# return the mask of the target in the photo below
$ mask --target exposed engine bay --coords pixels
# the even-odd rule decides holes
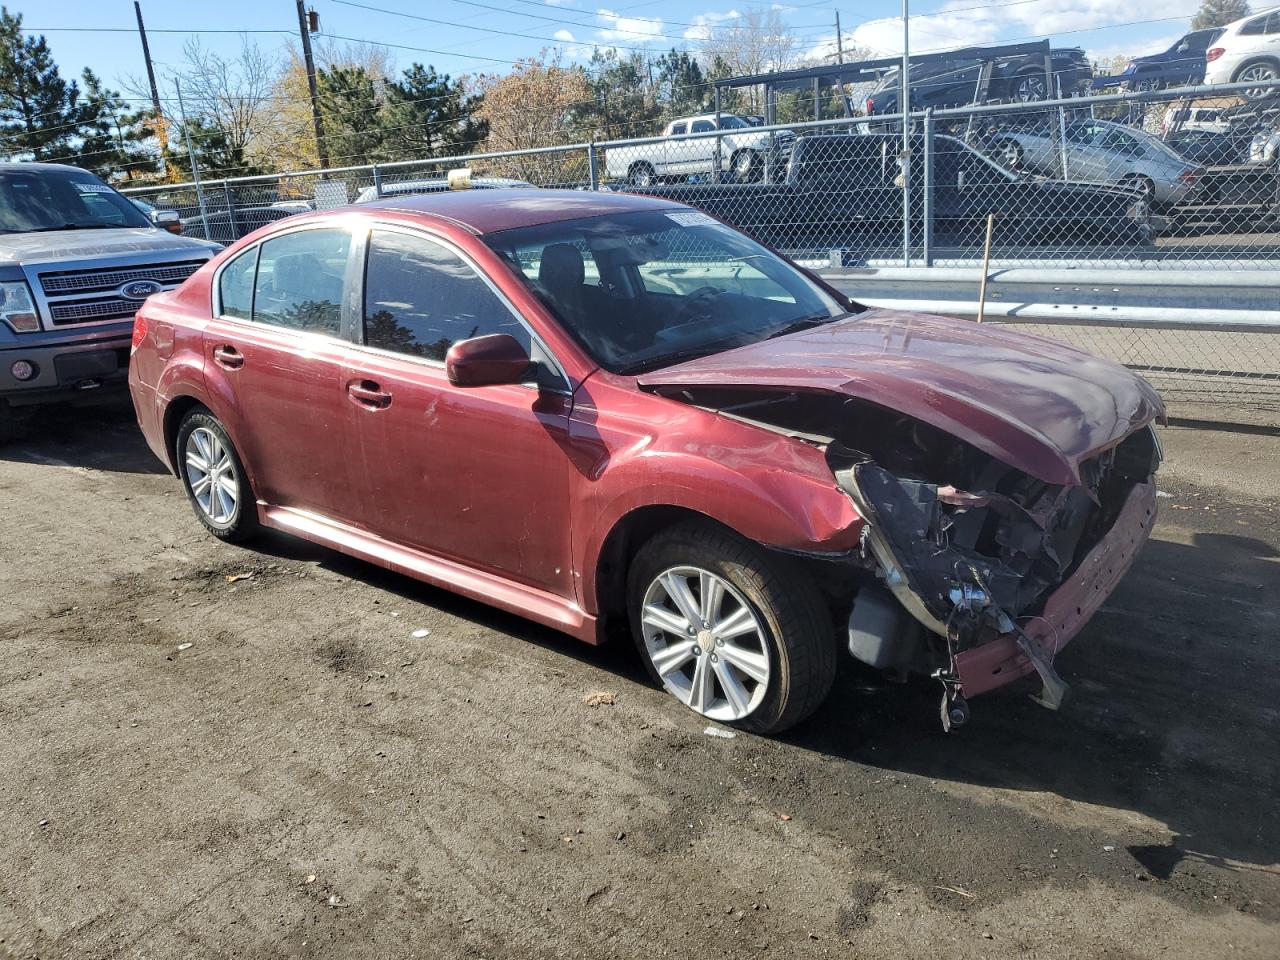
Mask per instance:
[[[849,652],[857,659],[889,673],[929,672],[943,683],[942,720],[946,728],[965,722],[969,712],[956,666],[956,656],[1002,637],[1013,637],[1042,680],[1038,702],[1056,709],[1068,689],[1053,669],[1052,659],[1025,630],[1042,613],[1046,599],[1071,575],[1088,552],[1106,536],[1136,485],[1149,483],[1162,457],[1153,427],[1141,427],[1080,465],[1080,485],[1053,484],[1030,476],[934,426],[859,399],[819,393],[764,393],[742,389],[698,388],[679,391],[682,400],[801,439],[823,449],[837,482],[866,519],[859,562],[871,574],[856,591],[849,619]]]

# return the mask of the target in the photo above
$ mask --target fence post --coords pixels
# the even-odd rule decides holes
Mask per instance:
[[[911,179],[912,175],[911,152],[910,111],[904,108],[902,113],[903,137],[900,155],[900,162],[902,181],[902,214],[903,218],[902,233],[902,249],[904,266],[911,267],[911,245],[912,241],[911,218],[912,207],[911,196]]]
[[[720,132],[721,118],[721,89],[717,84],[714,89],[714,106],[716,130],[714,144],[714,167],[711,182],[719,184],[722,179],[722,140]]]
[[[588,160],[590,189],[593,191],[599,191],[599,179],[598,156],[594,133],[588,145]]]
[[[373,184],[375,191],[375,197],[379,199],[383,196],[381,173],[377,164],[372,164],[372,172]]]
[[[224,179],[223,184],[224,192],[228,213],[228,219],[231,230],[231,239],[233,242],[241,236],[240,229],[236,215],[233,194],[228,181]]]
[[[1068,153],[1066,139],[1066,126],[1065,107],[1059,106],[1058,111],[1058,123],[1056,129],[1059,151],[1059,160],[1061,168],[1061,176],[1064,181],[1069,180]]]
[[[923,168],[923,216],[922,253],[923,265],[927,267],[932,266],[933,204],[933,152],[934,144],[933,135],[932,106],[925,110],[922,124],[923,136],[922,164]]]

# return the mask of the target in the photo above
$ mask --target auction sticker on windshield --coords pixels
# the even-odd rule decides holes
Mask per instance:
[[[691,210],[665,214],[667,218],[682,226],[714,225],[718,223],[714,218],[700,211]]]

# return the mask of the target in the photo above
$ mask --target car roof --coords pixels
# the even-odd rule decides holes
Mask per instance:
[[[7,172],[38,172],[42,170],[65,172],[73,172],[92,175],[92,172],[76,166],[64,164],[44,162],[13,161],[15,162],[0,162],[0,171]]]
[[[683,208],[684,204],[631,194],[534,188],[530,189],[468,190],[391,197],[360,205],[357,209],[364,211],[383,209],[441,217],[461,225],[479,234],[483,234],[573,219],[652,210]]]

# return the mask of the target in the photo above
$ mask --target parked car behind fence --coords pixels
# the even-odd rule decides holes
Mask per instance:
[[[695,184],[652,187],[644,192],[690,204],[735,225],[768,244],[795,253],[826,255],[831,249],[863,254],[901,241],[903,217],[903,191],[900,162],[901,139],[895,134],[830,134],[799,137],[784,181],[776,184]],[[952,136],[935,137],[931,202],[935,239],[942,244],[971,244],[980,241],[988,214],[995,215],[995,242],[1032,248],[1056,245],[1149,246],[1153,236],[1149,207],[1136,190],[1111,186],[1038,180],[1009,171]],[[925,199],[921,178],[912,180],[911,205],[914,235],[922,236]],[[923,136],[912,138],[913,154],[923,154]]]
[[[996,137],[995,147],[1005,164],[1014,169],[1028,171],[1047,176],[1063,176],[1069,180],[1123,185],[1139,191],[1158,207],[1166,207],[1185,202],[1193,195],[1204,172],[1202,167],[1185,159],[1154,135],[1122,124],[1098,120],[1076,121],[1066,124],[1061,136],[1056,136],[1050,121],[1046,124],[1005,130]]]

